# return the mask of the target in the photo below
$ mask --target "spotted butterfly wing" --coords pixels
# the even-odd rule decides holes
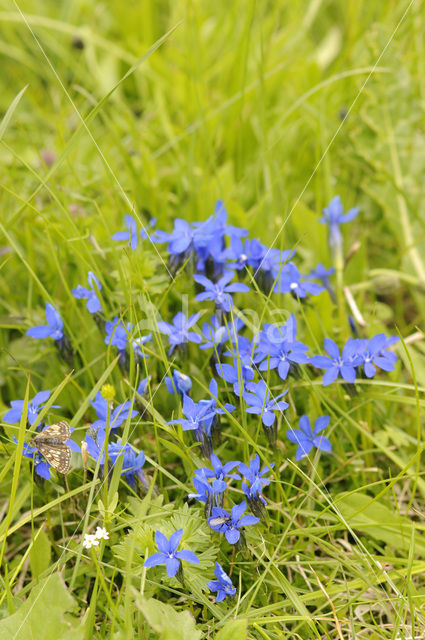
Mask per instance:
[[[47,461],[50,465],[60,473],[66,474],[70,466],[71,454],[71,450],[65,443],[70,438],[71,432],[68,422],[62,421],[61,422],[48,426],[39,434],[34,438],[33,442],[38,451]]]

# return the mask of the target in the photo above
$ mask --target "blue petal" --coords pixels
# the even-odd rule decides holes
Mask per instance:
[[[157,566],[161,564],[164,564],[168,556],[167,557],[164,553],[158,552],[160,553],[155,553],[150,556],[145,560],[144,565],[146,567],[152,567]]]

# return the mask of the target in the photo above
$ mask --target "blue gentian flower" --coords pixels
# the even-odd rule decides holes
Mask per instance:
[[[23,457],[29,458],[33,461],[36,474],[47,480],[51,480],[50,473],[51,465],[47,461],[39,452],[36,447],[28,443],[24,443],[22,453]],[[80,449],[76,443],[72,439],[68,439],[65,444],[73,451],[80,453]],[[13,440],[15,444],[19,444],[14,435]],[[50,425],[46,425],[41,432],[45,430]]]
[[[227,268],[241,270],[245,268],[248,264],[251,242],[250,240],[246,240],[244,245],[240,237],[232,236],[230,242],[230,247],[226,249],[222,252],[221,258],[228,261]]]
[[[171,234],[160,230],[157,230],[153,236],[154,241],[159,243],[168,242],[168,252],[175,255],[186,254],[192,249],[194,231],[188,222],[183,219],[175,219],[174,224],[174,229]]]
[[[397,356],[387,348],[399,340],[397,336],[387,338],[383,332],[376,335],[369,340],[360,340],[361,345],[359,349],[358,354],[362,359],[364,371],[365,375],[369,378],[373,378],[377,370],[376,367],[388,371],[394,370]]]
[[[213,580],[207,583],[207,585],[212,592],[217,592],[216,602],[221,602],[227,597],[233,597],[236,593],[236,589],[233,585],[231,580],[227,574],[224,571],[220,564],[216,561],[214,573],[217,579],[218,580]]]
[[[101,304],[98,298],[96,288],[101,291],[102,287],[100,282],[96,276],[92,271],[88,271],[88,278],[89,288],[83,287],[82,285],[78,285],[75,289],[72,290],[72,295],[78,299],[87,299],[86,305],[89,312],[93,314],[101,311],[102,309]]]
[[[194,402],[188,395],[184,395],[182,411],[185,418],[170,421],[166,424],[180,424],[184,430],[198,430],[202,431],[203,423],[214,416],[214,411],[212,411],[209,403],[203,404]]]
[[[147,225],[140,229],[140,235],[142,239],[151,238],[148,232],[148,229],[153,229],[157,221],[155,217],[151,218]]]
[[[303,415],[299,421],[299,425],[300,429],[291,429],[286,432],[288,439],[292,442],[298,445],[296,456],[297,461],[308,455],[313,447],[323,451],[331,451],[332,447],[330,442],[324,435],[319,435],[328,425],[330,420],[330,416],[321,416],[317,418],[313,430],[307,415]]]
[[[112,321],[107,321],[105,324],[106,335],[104,340],[106,345],[112,346],[116,346],[121,356],[124,354],[131,330],[131,323],[127,323],[125,327],[118,317],[114,317]]]
[[[144,345],[152,340],[152,336],[150,332],[147,336],[140,336],[132,340],[132,345],[134,353],[139,360],[144,358],[146,359],[150,356],[143,350]]]
[[[137,248],[138,240],[137,225],[135,219],[129,215],[124,215],[125,223],[127,227],[128,231],[122,231],[115,233],[112,237],[113,240],[118,241],[128,241],[129,246],[131,250],[135,250]]]
[[[244,501],[237,505],[233,506],[230,514],[225,510],[219,507],[213,507],[211,516],[208,520],[209,526],[215,531],[224,533],[227,540],[230,544],[236,544],[239,540],[241,536],[240,528],[246,526],[256,524],[261,520],[253,515],[247,515],[243,516],[247,506],[246,502]]]
[[[297,267],[292,263],[288,263],[283,266],[274,288],[274,292],[291,293],[301,298],[306,297],[308,293],[312,295],[317,295],[324,291],[324,288],[313,282],[302,280],[302,277]]]
[[[267,503],[261,495],[263,487],[270,485],[270,479],[265,477],[266,474],[270,472],[275,465],[275,463],[264,467],[260,471],[260,459],[257,453],[247,466],[246,464],[240,463],[238,469],[243,475],[249,484],[249,489],[245,483],[246,491],[243,486],[245,494],[249,497],[249,501],[260,499],[265,504]]]
[[[229,339],[235,342],[235,330],[237,335],[244,325],[243,321],[239,318],[234,318],[234,323],[230,322],[229,327],[222,325],[216,315],[213,316],[211,316],[210,323],[204,323],[202,329],[202,333],[206,340],[206,342],[200,345],[200,349],[215,348],[220,353],[224,344]]]
[[[316,279],[321,281],[323,286],[324,287],[329,290],[331,287],[329,279],[331,275],[335,274],[335,268],[333,267],[326,269],[322,263],[318,263],[314,270],[311,271],[307,277],[309,278]]]
[[[214,478],[217,482],[216,486],[219,491],[223,492],[228,487],[225,481],[225,477],[237,480],[241,479],[239,475],[230,473],[234,468],[240,465],[240,461],[231,461],[223,465],[218,457],[212,452],[210,459],[213,470],[206,468],[195,469],[195,476],[199,476],[210,479]]]
[[[359,210],[357,207],[350,210],[345,214],[341,200],[339,196],[336,196],[330,201],[329,206],[323,209],[323,217],[319,218],[319,222],[329,226],[329,243],[332,253],[340,258],[342,254],[342,235],[340,229],[340,225],[352,221],[357,215]]]
[[[235,283],[229,284],[234,276],[234,272],[228,272],[219,279],[217,283],[214,283],[204,276],[197,274],[193,276],[195,281],[200,284],[205,288],[205,292],[196,295],[196,300],[201,301],[208,300],[215,301],[217,307],[229,313],[233,306],[233,302],[231,293],[240,292],[245,292],[249,291],[249,287],[247,285],[240,283]]]
[[[172,324],[162,321],[158,322],[158,328],[160,332],[167,335],[170,343],[169,355],[171,355],[174,350],[177,346],[186,344],[188,341],[199,344],[202,340],[201,336],[199,334],[189,331],[196,323],[200,316],[199,312],[187,318],[182,312],[178,312],[174,318]]]
[[[168,391],[172,394],[179,393],[182,397],[186,394],[189,394],[190,390],[192,387],[192,382],[189,376],[186,375],[175,369],[173,372],[172,377],[166,376],[164,380],[166,386]]]
[[[27,407],[27,419],[30,425],[33,425],[44,404],[46,403],[50,396],[51,391],[47,390],[37,393],[32,400],[29,401]],[[24,406],[24,400],[15,400],[11,402],[11,409],[3,416],[3,422],[10,424],[20,423]],[[59,405],[52,405],[52,408],[59,408]]]
[[[189,493],[187,497],[196,499],[198,501],[205,503],[209,500],[209,497],[212,491],[212,486],[204,476],[199,475],[195,475],[192,480],[196,493]]]
[[[308,346],[298,341],[288,341],[283,339],[279,342],[275,341],[269,343],[268,345],[260,344],[258,348],[257,354],[254,359],[255,362],[262,362],[259,366],[260,371],[272,370],[277,368],[279,376],[282,380],[286,380],[292,364],[305,364],[309,362],[309,358],[306,353]]]
[[[96,395],[95,400],[90,402],[97,414],[98,419],[91,425],[91,429],[106,430],[107,424],[108,403],[106,399],[102,397],[100,390]],[[111,430],[119,428],[126,420],[130,414],[131,405],[131,401],[126,401],[110,411],[109,427]],[[138,411],[132,409],[130,418],[134,418],[138,415]]]
[[[123,457],[123,462],[121,471],[121,475],[125,476],[126,483],[134,489],[136,485],[136,477],[140,480],[144,486],[148,486],[142,469],[145,463],[145,455],[143,451],[137,453],[129,443],[122,444],[119,442],[109,442],[107,449],[107,456],[108,462],[113,466],[122,455]],[[105,462],[105,452],[104,447],[106,434],[104,430],[99,430],[93,435],[87,434],[84,441],[87,445],[87,451],[92,458],[99,462],[103,469]]]
[[[222,364],[220,363],[216,364],[216,368],[218,375],[233,386],[234,393],[239,397],[242,392],[243,396],[245,385],[254,378],[254,371],[252,367],[247,364],[245,364],[246,360],[244,361],[241,357],[239,360],[239,367],[238,365],[238,361],[235,357],[233,361],[233,366],[229,364]]]
[[[152,555],[147,558],[144,563],[144,567],[153,567],[165,563],[168,576],[175,577],[180,567],[181,559],[194,564],[198,564],[199,560],[194,552],[187,550],[177,551],[180,542],[183,534],[183,529],[180,529],[173,533],[169,539],[158,530],[155,534],[155,541],[158,548],[159,552]]]
[[[289,404],[279,399],[287,393],[288,390],[286,390],[271,400],[271,393],[263,379],[258,382],[259,383],[249,382],[246,386],[248,392],[245,393],[245,400],[247,404],[246,412],[254,414],[261,415],[263,425],[266,427],[271,427],[275,420],[275,411],[282,411],[289,407]]]
[[[57,341],[61,342],[64,338],[63,327],[63,322],[59,313],[49,302],[46,302],[45,312],[47,325],[38,325],[27,330],[26,335],[33,338],[42,339],[50,337]]]
[[[309,362],[318,368],[326,369],[323,379],[323,386],[327,386],[336,380],[339,375],[347,382],[354,383],[356,378],[356,367],[362,364],[362,357],[358,354],[359,346],[358,340],[349,339],[344,347],[341,356],[337,344],[329,338],[325,338],[324,345],[326,351],[329,357],[325,356],[313,356]]]
[[[139,384],[136,391],[137,393],[138,394],[142,396],[146,394],[148,389],[149,383],[151,379],[151,376],[148,376],[148,378],[142,379]]]
[[[329,292],[330,296],[334,303],[336,303],[336,297],[335,292],[330,282],[330,276],[335,273],[335,268],[326,269],[322,263],[319,263],[314,270],[312,270],[306,278],[310,278],[319,280],[324,288]]]

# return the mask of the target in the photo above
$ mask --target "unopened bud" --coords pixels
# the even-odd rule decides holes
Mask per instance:
[[[111,403],[115,396],[115,389],[113,385],[109,384],[106,384],[101,387],[101,394],[103,398],[109,402]]]
[[[87,470],[88,462],[89,454],[88,456],[87,443],[84,441],[82,441],[81,444],[81,451],[82,459],[84,470]]]

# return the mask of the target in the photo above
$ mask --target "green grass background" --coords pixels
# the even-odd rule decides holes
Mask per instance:
[[[256,638],[420,638],[425,626],[424,482],[422,464],[425,369],[422,333],[425,304],[425,125],[425,2],[339,0],[291,2],[165,0],[110,2],[18,0],[0,2],[1,112],[6,115],[1,126],[0,293],[0,380],[3,411],[14,400],[47,388],[58,390],[64,414],[84,437],[83,425],[91,420],[86,396],[111,381],[122,399],[132,396],[138,372],[134,366],[125,380],[85,308],[70,293],[91,268],[103,282],[102,299],[108,317],[119,314],[134,322],[158,310],[165,319],[178,309],[188,284],[182,276],[172,283],[155,249],[148,245],[131,255],[109,240],[131,209],[145,225],[154,215],[160,228],[170,230],[174,217],[201,221],[212,213],[216,199],[224,199],[232,222],[246,227],[266,244],[296,249],[304,271],[330,261],[325,230],[316,219],[331,197],[339,193],[346,207],[360,206],[360,215],[344,232],[346,250],[360,242],[344,273],[344,284],[350,288],[366,322],[365,336],[384,330],[419,339],[397,348],[399,363],[395,372],[361,384],[358,397],[350,400],[340,388],[326,395],[318,383],[310,388],[310,407],[323,403],[333,420],[334,457],[296,465],[284,442],[280,444],[270,496],[270,527],[251,534],[253,554],[237,561],[232,579],[241,587],[237,601],[227,607],[214,605],[201,590],[201,581],[212,578],[213,555],[199,510],[182,506],[198,457],[163,425],[178,408],[161,389],[151,403],[149,420],[137,424],[135,443],[146,451],[153,479],[164,496],[129,497],[116,476],[101,505],[92,482],[84,483],[80,460],[66,488],[61,481],[35,487],[28,464],[17,456],[11,435],[26,437],[24,428],[3,427],[0,450],[2,573],[0,603],[0,638],[28,638],[31,621],[33,638]],[[155,527],[180,527],[204,556],[200,571],[188,572],[189,591],[144,572],[141,565]],[[51,346],[26,339],[25,329],[42,321],[45,300],[57,305],[78,351],[82,366],[71,374]],[[348,336],[343,304],[337,315],[325,296],[304,311],[310,344],[319,350],[324,334],[341,341]],[[103,549],[97,562],[81,556],[80,536],[97,516],[114,530],[114,555]],[[157,337],[149,369],[158,383],[169,365]],[[234,427],[227,446],[235,454],[244,446],[243,431]],[[208,371],[190,361],[190,373],[207,387]],[[271,457],[260,436],[254,443],[266,461]],[[151,595],[174,609],[153,611]],[[259,295],[254,302],[257,312],[271,313]],[[301,381],[292,393],[297,400],[308,381]]]

